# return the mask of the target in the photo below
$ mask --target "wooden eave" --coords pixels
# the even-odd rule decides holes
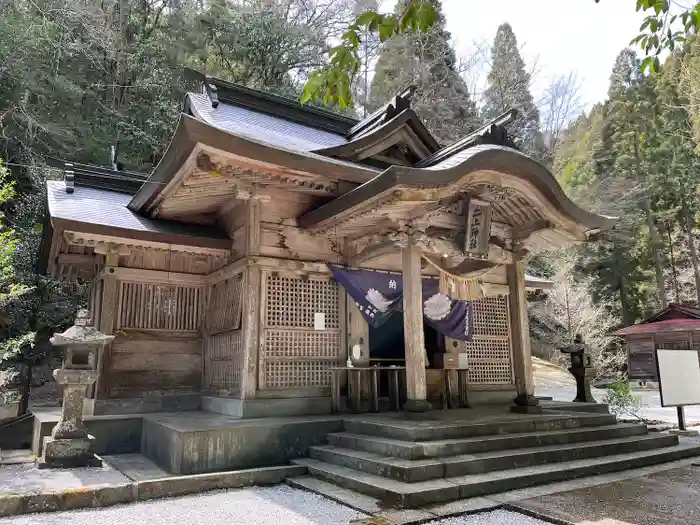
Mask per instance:
[[[482,145],[465,150],[435,166],[424,169],[393,166],[369,182],[317,209],[298,218],[298,225],[310,231],[320,233],[331,231],[338,235],[361,235],[362,231],[381,227],[390,228],[398,223],[415,221],[449,207],[461,195],[480,196],[486,190],[494,190],[498,195],[492,202],[494,223],[500,223],[514,231],[519,230],[523,232],[521,239],[536,237],[541,244],[555,247],[569,242],[586,240],[590,234],[613,228],[616,219],[592,214],[578,207],[566,196],[554,177],[544,166],[513,149],[490,145]],[[459,222],[455,221],[454,228],[459,227]],[[458,220],[460,215],[450,214]]]
[[[223,233],[218,237],[209,237],[160,232],[131,230],[131,229],[95,224],[56,218],[50,220],[55,234],[62,234],[66,232],[72,232],[80,234],[96,235],[119,238],[129,240],[168,245],[192,246],[195,252],[197,248],[229,251],[231,246],[231,240]]]
[[[360,161],[380,154],[401,143],[405,144],[418,159],[423,159],[431,155],[440,149],[440,145],[430,133],[412,109],[406,109],[388,121],[378,126],[358,134],[345,144],[314,151],[318,154],[351,161]]]
[[[284,149],[219,129],[190,116],[182,114],[173,138],[164,156],[149,178],[128,205],[130,210],[153,217],[158,204],[178,190],[196,167],[193,162],[201,153],[214,154],[220,158],[227,158],[234,164],[240,164],[244,169],[258,173],[261,180],[256,182],[264,187],[266,179],[269,175],[271,183],[284,183],[285,174],[292,178],[307,178],[311,184],[315,179],[322,178],[338,184],[342,180],[360,185],[378,175],[379,170],[325,157],[314,153],[297,152]],[[288,188],[294,191],[294,184]]]

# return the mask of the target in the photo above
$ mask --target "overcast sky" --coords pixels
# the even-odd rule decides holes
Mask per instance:
[[[442,0],[447,20],[447,29],[451,32],[458,54],[466,58],[473,57],[478,47],[485,45],[489,50],[498,26],[506,21],[513,27],[524,59],[532,67],[536,65],[533,90],[536,98],[553,77],[575,71],[581,84],[581,98],[587,107],[605,98],[611,69],[616,56],[638,32],[643,16],[635,11],[635,2],[631,0],[602,0],[598,5],[592,0]],[[476,91],[483,90],[486,71],[473,73],[470,81]],[[384,0],[383,9],[391,9],[397,0]]]

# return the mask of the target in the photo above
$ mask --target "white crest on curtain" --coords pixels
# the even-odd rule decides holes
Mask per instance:
[[[389,308],[393,301],[388,300],[382,293],[373,288],[368,290],[366,298],[379,312],[385,313]]]
[[[434,321],[439,321],[445,318],[450,313],[452,306],[451,300],[445,293],[437,293],[424,302],[424,314],[430,319]]]

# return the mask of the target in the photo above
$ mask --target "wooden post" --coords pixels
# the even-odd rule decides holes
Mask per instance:
[[[261,269],[249,260],[260,254],[260,233],[261,204],[266,198],[262,196],[252,195],[246,202],[245,245],[245,255],[249,259],[245,270],[242,291],[242,351],[241,378],[241,399],[250,399],[255,397],[257,389],[257,382],[260,328],[260,321]]]
[[[526,413],[541,413],[541,408],[538,401],[534,396],[534,382],[531,358],[531,352],[525,283],[525,263],[514,254],[514,263],[507,265],[507,271],[509,290],[509,307],[513,364],[517,396],[514,400],[514,406],[510,407],[513,412]]]
[[[98,330],[107,336],[114,333],[117,315],[119,295],[118,282],[115,272],[119,262],[119,249],[111,249],[105,254],[106,258],[102,283],[102,297],[96,299],[100,302]],[[111,356],[111,344],[107,344],[99,351],[98,362],[98,375],[95,386],[95,399],[104,399],[108,398],[109,383],[108,376],[110,372]]]
[[[427,399],[426,368],[426,354],[424,340],[421,268],[421,255],[413,234],[409,232],[406,245],[403,249],[402,258],[403,286],[404,286],[403,303],[406,370],[407,398],[404,409],[411,412],[424,412],[430,410],[431,406]]]

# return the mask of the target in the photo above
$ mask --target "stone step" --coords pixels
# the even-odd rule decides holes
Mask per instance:
[[[685,441],[676,445],[647,451],[621,454],[603,457],[562,462],[479,474],[409,483],[398,481],[309,458],[295,459],[293,463],[307,467],[309,474],[342,487],[379,499],[385,504],[401,508],[414,508],[429,504],[438,503],[502,492],[582,477],[638,468],[700,455],[700,444]]]
[[[573,443],[604,439],[608,439],[647,434],[646,425],[636,424],[615,424],[610,425],[559,430],[496,435],[473,438],[463,438],[422,442],[408,441],[343,432],[328,434],[329,444],[341,447],[375,453],[385,456],[407,459],[417,459],[441,457],[498,450]]]
[[[542,408],[545,410],[552,410],[573,413],[583,412],[586,413],[592,413],[609,414],[609,408],[607,404],[599,403],[571,403],[551,401],[546,401],[541,403]]]
[[[311,458],[408,483],[475,474],[539,465],[642,451],[671,446],[678,444],[678,436],[654,434],[602,440],[571,445],[559,445],[462,455],[441,458],[410,460],[383,456],[374,453],[338,447],[331,445],[309,447],[309,454]]]
[[[417,421],[397,420],[393,421],[368,418],[346,418],[343,423],[343,427],[346,432],[407,441],[428,441],[493,435],[581,428],[616,424],[616,416],[608,414],[560,414],[554,412],[550,415],[544,415],[536,417],[511,418],[499,420],[482,422],[476,421],[466,421],[451,423],[446,423],[442,421]]]

